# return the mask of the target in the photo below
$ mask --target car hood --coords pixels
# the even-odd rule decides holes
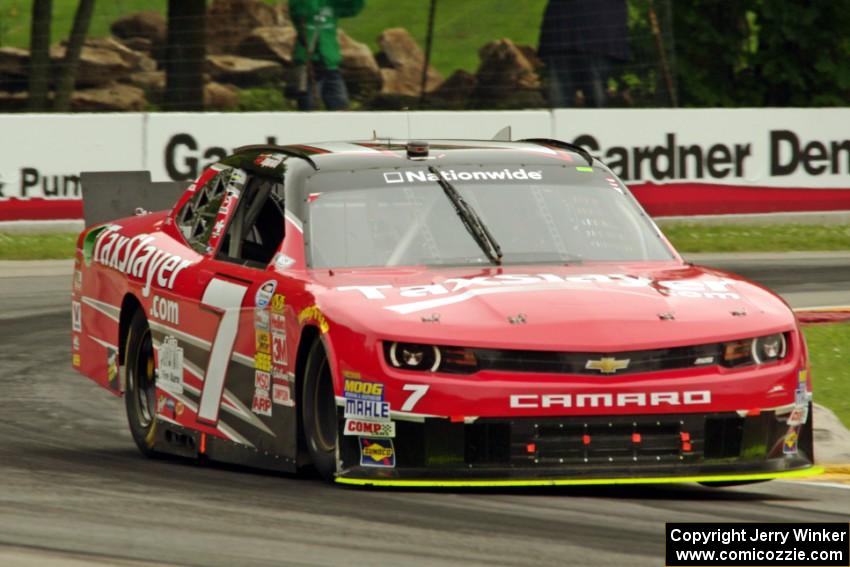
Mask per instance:
[[[326,270],[313,272],[317,305],[333,323],[381,338],[442,344],[500,348],[552,349],[580,351],[622,351],[714,342],[790,330],[795,324],[794,315],[785,303],[773,293],[738,276],[716,270],[674,262],[645,263],[599,263],[570,266],[519,266],[480,268]]]

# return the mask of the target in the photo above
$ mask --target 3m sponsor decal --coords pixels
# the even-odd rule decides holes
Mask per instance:
[[[391,439],[372,438],[361,437],[359,440],[360,451],[361,457],[360,462],[361,466],[395,468],[395,455],[393,443]]]
[[[98,233],[93,254],[93,261],[145,282],[142,288],[142,296],[149,297],[151,288],[154,283],[160,288],[169,290],[173,289],[177,276],[192,263],[178,255],[167,252],[151,244],[156,239],[152,236],[144,233],[131,237],[122,235],[118,226],[110,225]]]
[[[278,364],[284,366],[288,366],[289,362],[288,357],[288,350],[286,340],[286,335],[276,332],[271,334],[272,352],[272,358],[273,364]]]
[[[81,303],[76,301],[72,301],[71,305],[72,309],[72,327],[73,331],[78,332],[82,332],[82,322],[81,307]]]
[[[255,348],[258,353],[264,353],[271,354],[271,337],[268,331],[259,329],[255,329]]]
[[[395,422],[376,422],[353,419],[346,419],[344,427],[344,435],[355,436],[377,437],[384,438],[395,438]]]
[[[278,315],[282,315],[284,313],[285,303],[285,296],[281,294],[274,294],[271,301],[271,312]]]
[[[367,400],[345,398],[345,406],[344,417],[349,418],[358,418],[377,421],[390,421],[390,404],[386,402],[379,402]]]
[[[501,293],[515,293],[546,292],[556,290],[568,291],[585,286],[612,286],[618,288],[652,288],[663,296],[708,299],[740,299],[739,295],[730,289],[734,284],[733,280],[722,278],[711,279],[657,280],[625,274],[587,274],[571,276],[561,276],[550,273],[533,274],[501,274],[493,276],[479,276],[468,278],[447,278],[439,283],[396,288],[388,284],[367,286],[342,286],[335,289],[341,292],[358,292],[364,297],[371,300],[387,300],[389,294],[402,298],[415,298],[420,300],[384,306],[389,310],[404,314],[427,310],[468,300],[477,296]]]
[[[372,382],[354,378],[345,378],[344,385],[344,398],[351,399],[369,400],[371,401],[382,402],[384,398],[384,384],[377,382]]]
[[[257,308],[263,309],[269,305],[274,294],[277,284],[276,280],[268,280],[261,285],[258,289],[255,296],[255,304]]]
[[[163,390],[175,394],[183,394],[183,349],[179,346],[176,338],[171,336],[166,336],[163,340],[159,348],[158,354],[159,364],[156,385]]]
[[[518,394],[510,396],[510,407],[517,409],[558,408],[578,408],[647,407],[693,405],[706,405],[711,403],[711,392],[707,390],[699,391],[669,392],[594,393],[573,394],[569,393],[547,394]]]
[[[264,371],[269,372],[271,371],[271,355],[266,353],[261,353],[259,352],[255,354],[255,369]]]
[[[323,334],[328,332],[329,328],[329,325],[324,315],[316,305],[312,305],[307,307],[300,312],[298,318],[299,324],[302,324],[306,321],[312,320],[318,324],[320,329]]]
[[[503,169],[464,171],[457,171],[453,169],[444,169],[439,172],[443,179],[451,182],[464,181],[539,181],[543,179],[542,170],[536,170],[501,168]],[[383,172],[383,179],[386,184],[411,183],[435,183],[438,179],[437,175],[425,170],[406,170],[404,171]]]
[[[149,313],[152,318],[176,325],[179,325],[179,306],[177,302],[154,295]]]

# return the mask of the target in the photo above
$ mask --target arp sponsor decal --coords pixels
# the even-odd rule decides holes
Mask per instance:
[[[82,332],[82,322],[81,307],[81,303],[73,300],[71,304],[72,308],[72,327],[73,331],[78,332]]]
[[[361,379],[346,377],[344,381],[344,397],[347,399],[353,399],[366,400],[378,402],[382,402],[384,398],[384,383],[366,381]]]
[[[345,398],[344,417],[386,422],[390,421],[390,404],[387,402],[380,402],[368,400]]]
[[[261,390],[255,390],[255,392],[252,401],[252,410],[255,414],[270,417],[272,414],[272,403],[268,392]]]
[[[359,442],[361,456],[360,463],[361,466],[374,467],[395,468],[395,455],[393,441],[389,439],[360,437]]]
[[[329,324],[320,309],[315,305],[311,305],[302,310],[299,314],[298,317],[299,324],[303,324],[305,321],[312,320],[318,324],[320,329],[323,334],[328,332],[329,328]]]
[[[255,296],[255,306],[262,309],[266,307],[270,304],[276,288],[277,283],[276,280],[268,280],[261,285],[258,289]]]
[[[179,326],[179,306],[176,301],[167,299],[154,295],[149,313],[152,318]]]
[[[153,283],[161,288],[169,290],[173,289],[177,276],[192,263],[178,255],[167,252],[151,244],[156,239],[152,236],[144,233],[131,237],[121,235],[119,226],[111,225],[104,228],[97,236],[93,254],[94,261],[132,277],[143,281],[142,295],[148,298]]]
[[[539,181],[543,179],[542,170],[536,170],[501,168],[503,169],[464,171],[457,171],[453,169],[444,169],[439,172],[443,179],[451,182],[462,181]],[[402,170],[382,173],[385,184],[411,183],[434,183],[439,179],[436,174],[423,170]]]
[[[711,392],[707,390],[698,391],[668,392],[591,393],[575,394],[570,393],[548,394],[518,394],[510,396],[510,407],[516,409],[559,408],[576,408],[647,407],[691,405],[706,405],[711,403]]]
[[[177,339],[171,336],[166,336],[163,340],[159,348],[158,355],[158,372],[156,385],[163,390],[175,394],[183,394],[183,349],[179,347]]]
[[[352,436],[388,438],[395,438],[395,422],[377,422],[354,419],[346,419],[344,427],[344,435]]]
[[[468,278],[448,278],[438,283],[397,288],[388,284],[367,286],[342,286],[335,289],[341,292],[356,291],[371,300],[386,300],[389,289],[402,298],[420,299],[416,301],[384,306],[389,310],[404,314],[416,312],[465,301],[477,296],[499,293],[523,293],[559,290],[569,291],[585,285],[609,285],[618,288],[644,288],[651,287],[663,296],[690,298],[715,299],[740,299],[739,295],[729,289],[735,284],[733,280],[722,278],[713,279],[667,280],[654,281],[648,278],[623,274],[587,274],[563,277],[552,273],[535,274],[501,274],[493,276],[479,276]]]

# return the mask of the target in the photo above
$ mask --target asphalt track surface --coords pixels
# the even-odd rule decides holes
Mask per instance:
[[[665,521],[850,521],[850,491],[847,486],[778,481],[735,488],[711,489],[696,485],[490,490],[377,490],[331,486],[318,480],[182,460],[146,460],[137,453],[126,427],[122,402],[71,370],[67,302],[71,274],[58,270],[18,270],[19,277],[0,277],[0,507],[0,565],[128,565],[151,564],[202,565],[615,565],[662,566]],[[814,266],[785,268],[777,290],[809,301],[798,306],[823,305],[822,297],[845,297],[850,289],[850,261],[843,269]],[[817,273],[829,274],[825,283],[817,281]]]

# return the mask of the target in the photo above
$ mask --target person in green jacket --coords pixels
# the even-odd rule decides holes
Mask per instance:
[[[316,95],[320,96],[327,110],[342,110],[347,108],[349,103],[347,89],[339,70],[339,65],[342,59],[337,38],[337,18],[356,16],[362,9],[366,0],[289,0],[290,16],[297,31],[297,38],[293,55],[293,61],[296,67],[294,91],[300,110],[313,110],[317,107]]]

